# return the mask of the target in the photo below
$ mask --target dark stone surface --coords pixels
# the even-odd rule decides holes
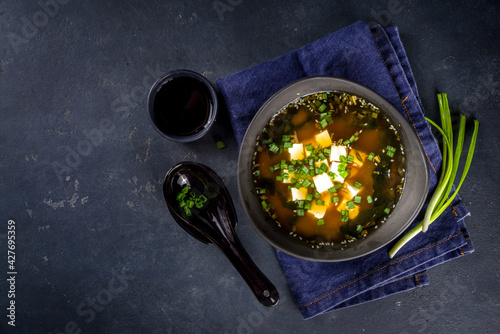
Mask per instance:
[[[498,186],[499,147],[498,142],[500,89],[499,8],[495,1],[428,2],[404,1],[316,2],[296,1],[91,1],[4,1],[0,6],[0,144],[0,278],[0,333],[187,333],[280,333],[303,332],[404,333],[497,333],[500,296],[498,286],[499,261]],[[210,138],[189,145],[167,142],[150,126],[146,111],[146,91],[163,72],[184,67],[205,74],[211,81],[275,57],[313,41],[360,19],[398,27],[417,81],[427,116],[436,121],[438,114],[435,92],[446,91],[455,110],[480,120],[481,126],[473,166],[460,194],[473,215],[466,219],[477,252],[429,270],[431,284],[424,288],[303,321],[295,305],[273,251],[251,228],[239,203],[236,180],[237,145],[228,126],[222,120],[214,131],[222,136],[228,147],[219,151]],[[161,179],[174,162],[190,159],[210,166],[224,179],[234,199],[239,218],[238,233],[246,249],[279,290],[283,299],[275,310],[260,307],[239,275],[216,248],[197,242],[178,227],[168,213],[161,192]],[[16,328],[8,326],[7,229],[9,219],[16,221]],[[43,10],[41,3],[53,4]]]

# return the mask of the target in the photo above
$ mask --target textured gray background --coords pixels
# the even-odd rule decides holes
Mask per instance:
[[[32,1],[4,1],[0,2],[0,311],[0,333],[57,333],[61,332],[104,333],[286,333],[298,332],[393,333],[499,333],[499,278],[498,169],[500,153],[498,143],[500,88],[499,9],[496,1],[425,2],[409,1],[261,1],[239,0],[203,1],[65,1],[44,9],[42,5],[56,0]],[[398,27],[417,81],[427,117],[439,119],[435,92],[447,92],[454,110],[479,119],[481,127],[473,166],[460,194],[473,215],[466,220],[477,252],[429,270],[431,284],[424,288],[303,321],[293,301],[285,279],[271,247],[258,237],[247,221],[238,198],[236,179],[237,146],[229,127],[221,121],[216,129],[229,147],[218,151],[210,138],[193,144],[174,144],[163,139],[150,127],[145,108],[147,89],[163,72],[184,67],[205,74],[211,81],[276,57],[359,20]],[[172,221],[162,198],[161,180],[170,166],[185,159],[207,164],[223,177],[235,202],[239,218],[238,233],[247,250],[280,291],[282,299],[278,307],[269,310],[259,306],[241,278],[217,249],[192,239]],[[7,220],[16,221],[16,328],[7,326]],[[97,303],[92,314],[88,304]]]

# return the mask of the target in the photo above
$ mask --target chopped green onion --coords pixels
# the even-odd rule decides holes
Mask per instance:
[[[283,145],[284,148],[291,148],[293,147],[293,143],[291,142],[285,142]]]
[[[321,120],[320,125],[323,129],[324,128],[328,125],[328,121],[326,119],[322,119],[324,120]]]
[[[297,211],[297,215],[300,216],[304,216],[304,210],[302,209],[298,209]]]
[[[384,213],[389,214],[390,213],[390,209],[389,208],[385,208],[384,211]]]
[[[321,206],[325,205],[325,204],[324,200],[321,200],[317,199],[316,202],[317,205]]]
[[[356,233],[361,233],[363,230],[363,226],[361,225],[357,225],[356,231],[358,232]]]
[[[220,140],[219,139],[216,143],[216,147],[219,149],[222,149],[226,147],[226,145],[224,141]]]
[[[338,203],[339,201],[339,197],[337,196],[335,196],[331,198],[331,203]]]
[[[358,189],[363,185],[359,182],[357,181],[353,184],[353,188],[354,187]]]
[[[324,219],[320,218],[322,219],[318,219],[317,221],[317,225],[320,226],[325,224]]]
[[[326,110],[327,106],[325,104],[321,104],[318,108],[319,111],[322,112]]]
[[[306,144],[306,150],[310,152],[311,150],[312,152],[313,148],[312,144],[308,144],[307,146]]]
[[[348,155],[347,159],[347,163],[353,163],[354,159],[354,156],[350,155]]]
[[[372,196],[369,195],[365,198],[367,199],[367,203],[371,203],[369,204],[373,203],[373,201]]]
[[[306,201],[312,201],[313,197],[313,195],[312,194],[308,194],[306,197]]]
[[[354,209],[355,207],[354,201],[348,201],[346,204],[347,208],[350,209]]]
[[[362,198],[360,197],[362,196],[355,196],[354,199],[354,203],[358,203],[357,204],[361,203]]]
[[[301,184],[302,186],[302,187],[306,188],[310,186],[311,185],[311,181],[307,180],[309,179],[304,179]]]
[[[371,161],[372,161],[375,156],[376,155],[372,152],[368,155],[367,159]]]
[[[282,141],[285,142],[289,142],[291,140],[291,136],[289,135],[282,135]]]
[[[349,211],[345,209],[343,209],[342,208],[341,213],[340,221],[344,223],[349,221]]]
[[[279,150],[279,146],[277,145],[273,142],[274,143],[271,143],[269,147],[269,151],[274,152],[272,153],[277,153]]]

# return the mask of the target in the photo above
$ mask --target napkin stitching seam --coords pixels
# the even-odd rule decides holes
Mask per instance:
[[[389,284],[395,283],[399,281],[405,280],[413,278],[415,278],[415,279],[417,283],[417,287],[419,287],[418,285],[419,283],[418,276],[426,275],[426,273],[420,273],[418,274],[417,274],[402,278],[389,282]]]
[[[311,305],[319,301],[344,288],[377,272],[383,269],[390,267],[390,266],[401,262],[419,254],[441,244],[463,234],[460,232],[448,238],[428,247],[399,260],[395,261],[377,269],[370,272],[361,277],[357,278],[357,279],[346,284],[311,302],[307,304],[297,307],[300,309]]]

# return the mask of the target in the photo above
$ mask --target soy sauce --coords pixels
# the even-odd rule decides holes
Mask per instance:
[[[210,93],[205,84],[193,78],[187,77],[177,77],[170,80],[163,85],[156,94],[154,101],[154,114],[157,125],[162,132],[179,136],[188,136],[199,132],[205,128],[213,107]]]

